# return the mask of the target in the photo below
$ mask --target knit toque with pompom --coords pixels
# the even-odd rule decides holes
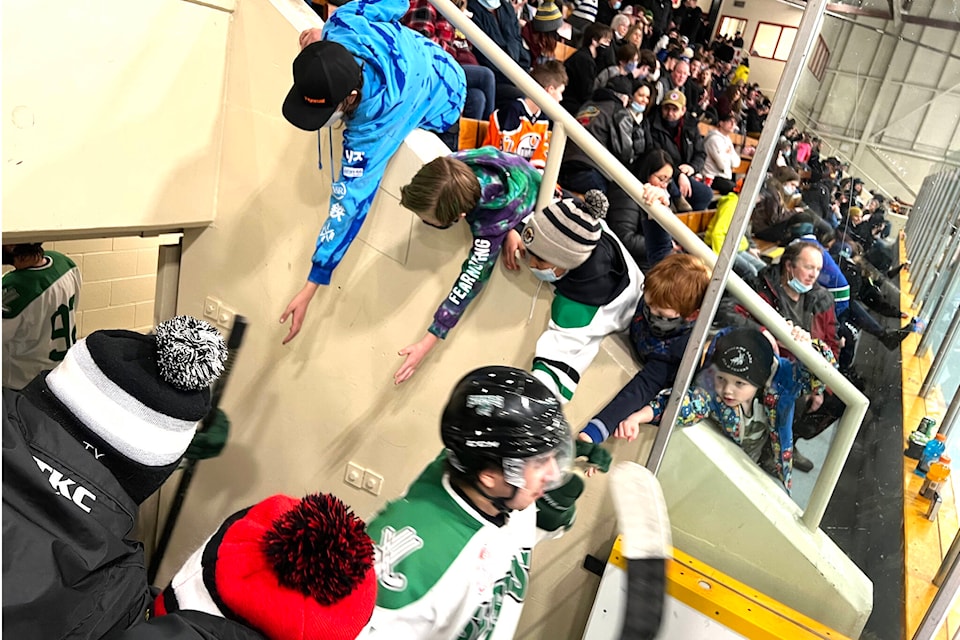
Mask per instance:
[[[210,386],[224,370],[227,352],[223,338],[212,325],[188,316],[179,316],[160,324],[155,334],[147,335],[125,330],[100,330],[79,341],[69,350],[61,363],[46,376],[45,383],[51,393],[77,420],[63,425],[89,450],[94,446],[97,459],[111,470],[130,495],[139,502],[149,496],[175,467],[193,438],[198,423],[210,410]]]
[[[606,216],[608,205],[607,197],[600,190],[589,190],[582,199],[565,199],[549,205],[532,216],[526,224],[521,235],[526,249],[537,257],[556,266],[570,271],[583,264],[589,257],[599,241],[602,231],[599,220]]]
[[[337,498],[328,494],[313,494],[300,500],[284,495],[273,496],[228,518],[200,549],[194,552],[154,603],[154,616],[184,609],[197,610],[239,622],[261,633],[269,640],[353,640],[371,618],[376,599],[377,586],[373,563],[373,544],[365,529],[365,523]]]

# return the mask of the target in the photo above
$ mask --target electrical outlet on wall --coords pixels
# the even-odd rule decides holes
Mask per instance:
[[[222,328],[229,329],[231,328],[235,317],[235,311],[221,304],[219,308],[219,312],[217,318],[217,322]]]
[[[345,483],[359,489],[363,488],[364,469],[358,465],[352,462],[348,462],[346,468],[344,479]]]
[[[220,301],[211,296],[207,296],[204,301],[203,312],[204,317],[216,322],[218,321],[221,305]]]
[[[363,490],[374,495],[379,495],[381,491],[383,482],[383,477],[375,472],[367,470],[363,473],[362,486]]]

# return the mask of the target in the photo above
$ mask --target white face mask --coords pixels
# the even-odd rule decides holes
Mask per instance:
[[[660,70],[659,68],[654,71],[648,76],[652,81],[656,82],[660,77]]]
[[[345,113],[338,108],[330,117],[320,128],[332,127],[336,124],[341,121],[344,114]]]
[[[494,10],[498,8],[501,4],[501,0],[479,0],[479,3],[487,9],[490,10]]]

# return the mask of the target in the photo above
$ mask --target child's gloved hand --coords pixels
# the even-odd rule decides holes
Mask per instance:
[[[576,458],[585,457],[591,466],[587,467],[584,471],[585,477],[591,477],[595,474],[597,470],[604,473],[608,472],[612,459],[612,455],[600,445],[578,439],[576,443]]]

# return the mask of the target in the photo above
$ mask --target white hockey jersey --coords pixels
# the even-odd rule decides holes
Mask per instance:
[[[378,579],[377,606],[363,638],[387,638],[395,640],[506,640],[514,637],[529,581],[531,551],[538,538],[536,523],[536,505],[511,513],[505,525],[499,527],[482,518],[453,490],[444,471],[444,459],[442,455],[429,465],[413,483],[404,497],[390,503],[368,525],[368,532],[375,544],[375,566]]]
[[[40,372],[55,367],[63,358],[67,351],[77,340],[75,314],[79,300],[81,277],[76,265],[69,257],[54,251],[46,251],[44,263],[37,267],[12,271],[3,276],[2,311],[2,385],[20,390]]]

